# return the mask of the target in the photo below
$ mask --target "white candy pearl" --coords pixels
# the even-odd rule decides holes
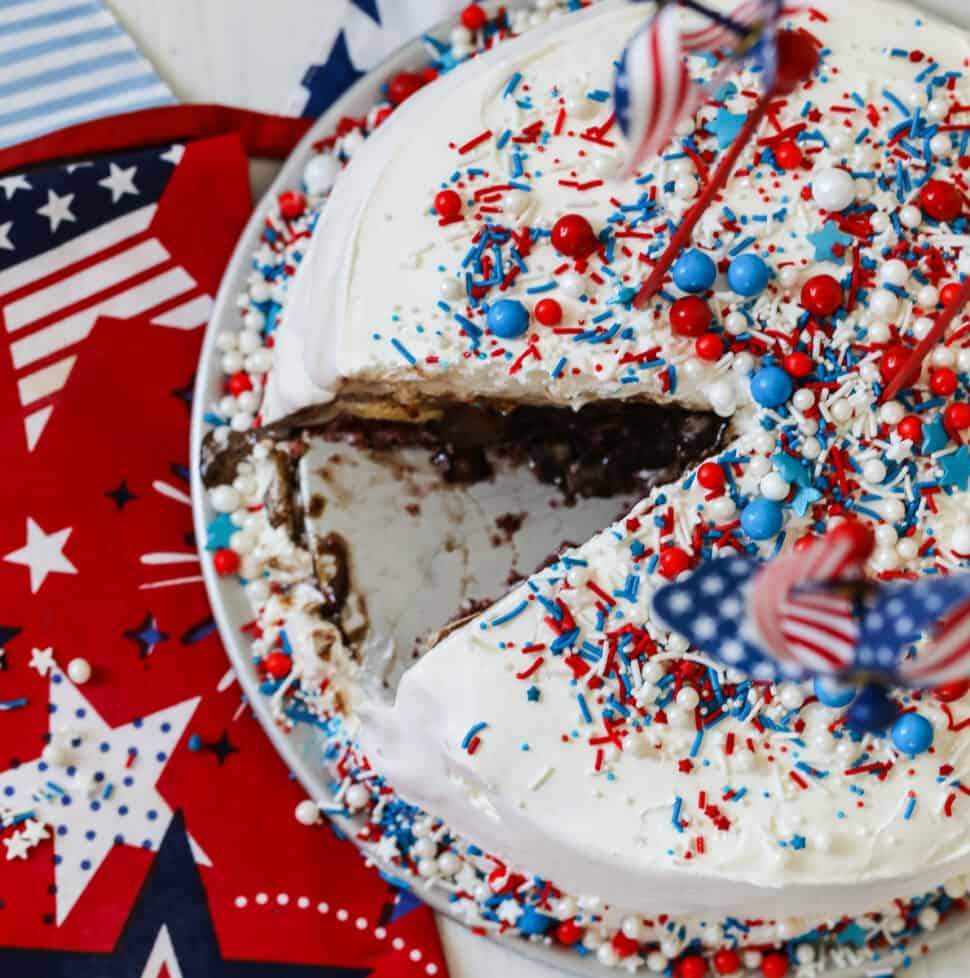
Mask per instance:
[[[965,526],[961,526],[954,529],[950,537],[949,542],[950,550],[961,556],[970,556],[970,527]]]
[[[919,548],[918,544],[913,538],[907,537],[900,540],[896,547],[897,555],[903,560],[911,560],[917,556]]]
[[[880,281],[900,287],[904,286],[909,279],[910,271],[906,264],[902,261],[898,259],[893,259],[884,263],[880,270]]]
[[[358,811],[366,806],[370,798],[370,794],[366,787],[360,784],[353,784],[348,789],[344,796],[347,807],[352,811]]]
[[[621,930],[624,936],[631,940],[638,941],[642,939],[645,933],[645,929],[643,923],[639,917],[629,916],[623,919],[621,926]]]
[[[949,110],[949,105],[944,99],[932,98],[926,106],[925,114],[932,121],[940,121],[945,118]]]
[[[254,414],[258,408],[260,403],[259,395],[254,391],[244,391],[237,397],[237,403],[240,410]]]
[[[746,969],[753,970],[759,968],[763,960],[763,956],[761,952],[752,950],[746,950],[743,955],[743,962]]]
[[[812,461],[818,458],[821,454],[822,450],[822,446],[818,439],[814,437],[807,437],[802,441],[800,449],[802,455],[807,459]]]
[[[913,335],[918,339],[922,339],[926,337],[932,329],[934,325],[934,320],[928,317],[919,317],[913,324],[912,329]]]
[[[707,394],[713,410],[718,416],[729,417],[734,414],[736,407],[736,393],[733,385],[725,381],[718,381],[708,387]]]
[[[919,913],[918,920],[919,925],[925,930],[930,931],[935,930],[940,922],[940,915],[933,907],[926,907]]]
[[[308,826],[313,825],[319,821],[320,815],[318,805],[308,798],[298,803],[295,808],[294,814],[297,821],[304,825]]]
[[[565,106],[567,113],[571,118],[578,119],[583,119],[588,118],[596,112],[598,103],[588,98],[584,95],[568,97],[565,101]]]
[[[68,676],[75,684],[82,685],[88,682],[92,674],[92,668],[89,662],[85,659],[81,657],[75,657],[68,663],[67,670]]]
[[[669,935],[660,941],[660,951],[668,958],[674,958],[680,953],[682,946],[681,941],[673,935]]]
[[[533,198],[529,191],[513,190],[505,195],[503,205],[508,212],[514,215],[519,215],[525,212],[531,203]]]
[[[761,494],[769,500],[778,501],[784,500],[788,496],[790,489],[790,484],[785,481],[778,473],[774,472],[768,474],[761,480],[760,485]]]
[[[963,876],[957,876],[947,881],[944,885],[944,892],[953,899],[957,899],[967,894],[967,879]]]
[[[303,175],[305,184],[308,192],[313,195],[320,195],[330,190],[336,180],[340,170],[340,164],[336,157],[331,153],[315,155],[306,164]]]
[[[797,685],[793,684],[787,684],[782,687],[779,698],[783,706],[789,710],[797,709],[803,704],[805,697],[803,690]]]
[[[815,403],[815,395],[812,390],[805,388],[801,388],[794,393],[792,400],[793,406],[800,411],[805,411],[811,409]]]
[[[248,412],[242,411],[233,416],[230,422],[230,426],[234,431],[241,432],[248,431],[252,426],[254,422],[254,416]]]
[[[600,179],[609,180],[615,177],[619,171],[620,167],[620,160],[604,155],[598,155],[593,159],[592,166],[595,173]]]
[[[607,967],[612,967],[618,962],[618,956],[610,943],[604,943],[596,950],[596,956],[599,963]]]
[[[244,354],[254,353],[264,345],[260,333],[252,329],[247,329],[239,335],[239,350]]]
[[[647,956],[646,963],[647,967],[651,972],[660,973],[666,969],[668,962],[667,957],[662,953],[658,951],[654,951]]]
[[[218,334],[216,340],[217,347],[223,352],[228,352],[233,350],[237,347],[238,339],[238,334],[234,332],[225,331]]]
[[[700,700],[697,690],[689,686],[684,686],[678,693],[675,701],[678,706],[686,710],[692,710],[696,708]]]
[[[875,321],[868,326],[867,333],[867,338],[870,342],[877,343],[883,343],[889,340],[891,333],[887,323],[879,321]]]
[[[451,30],[450,35],[450,40],[453,45],[469,45],[473,40],[474,36],[471,30],[462,25],[458,25]]]
[[[269,283],[260,278],[252,282],[249,287],[249,295],[253,302],[258,303],[267,301],[271,296],[271,288]]]
[[[438,858],[437,862],[438,868],[442,875],[447,876],[451,876],[457,873],[461,869],[462,863],[459,857],[454,853],[450,851],[446,851]]]
[[[879,572],[895,570],[899,564],[899,558],[895,550],[882,549],[880,548],[873,553],[871,560],[873,567]]]
[[[919,208],[912,205],[906,205],[899,211],[899,221],[907,228],[914,229],[920,226],[923,220],[923,216],[922,212]]]
[[[863,466],[863,474],[866,480],[873,483],[881,483],[886,476],[887,472],[885,464],[879,459],[870,459],[865,462]]]
[[[268,372],[272,365],[273,359],[272,351],[267,348],[263,348],[250,355],[247,359],[247,368],[251,373],[260,374]]]
[[[939,290],[935,287],[931,285],[924,285],[919,290],[917,294],[917,301],[920,307],[927,309],[931,309],[936,306],[939,300]]]
[[[564,294],[574,298],[578,298],[584,294],[586,290],[586,281],[584,277],[575,271],[568,270],[558,277],[558,284],[559,288]]]
[[[225,485],[218,486],[210,490],[209,497],[210,503],[217,512],[229,513],[239,508],[241,501],[239,493],[232,486]]]
[[[875,530],[875,535],[876,541],[879,546],[889,548],[895,546],[898,539],[898,534],[894,527],[886,524],[879,524]]]
[[[798,285],[801,279],[801,273],[797,267],[789,265],[780,269],[778,273],[778,279],[780,284],[787,289],[791,289]]]
[[[603,943],[603,938],[599,932],[591,928],[587,930],[582,939],[582,945],[588,950],[597,950]]]
[[[429,878],[437,875],[438,868],[436,860],[428,858],[418,860],[417,867],[418,874],[423,877]]]
[[[838,422],[845,422],[854,416],[854,410],[852,404],[845,399],[841,399],[832,404],[830,412],[833,419]]]
[[[855,182],[851,174],[844,170],[835,168],[819,170],[813,177],[812,186],[813,198],[820,207],[828,211],[839,212],[848,207],[855,199]]]
[[[777,923],[776,928],[776,932],[781,939],[786,940],[793,938],[804,932],[805,928],[805,922],[799,918],[785,918]]]
[[[879,416],[881,421],[889,425],[895,425],[899,423],[905,415],[905,410],[902,404],[896,401],[891,401],[883,404],[879,410]]]
[[[261,331],[265,325],[265,315],[258,309],[252,308],[246,314],[243,319],[243,324],[246,330],[253,331]],[[242,347],[242,342],[239,346]]]
[[[891,221],[887,215],[881,212],[877,212],[870,218],[870,223],[876,233],[881,233],[887,231],[891,225]]]
[[[269,583],[263,578],[258,578],[248,582],[246,586],[246,592],[249,599],[255,604],[260,604],[266,600],[271,592]]]
[[[679,197],[685,199],[691,199],[696,196],[698,189],[698,183],[697,178],[692,175],[685,175],[678,178],[675,183],[675,194]]]
[[[850,144],[850,140],[848,135],[843,129],[838,129],[829,135],[827,140],[832,151],[836,153],[842,153],[847,150]]]
[[[942,345],[938,345],[933,351],[931,358],[932,364],[936,366],[952,366],[956,361],[956,353],[952,348]]]
[[[737,373],[745,375],[752,371],[755,365],[754,357],[750,353],[742,352],[735,355],[732,365],[732,369]]]
[[[736,503],[728,496],[722,496],[714,499],[707,503],[707,510],[716,522],[724,522],[732,518],[736,512]]]
[[[449,301],[456,300],[462,296],[464,290],[460,282],[454,278],[446,278],[441,280],[439,287],[439,293],[442,299]]]
[[[566,897],[562,898],[554,904],[553,911],[554,915],[560,919],[570,919],[576,916],[578,909],[576,900],[572,897]]]
[[[870,296],[868,308],[873,317],[884,322],[890,321],[898,311],[899,301],[896,295],[886,289],[878,289]]]
[[[938,133],[930,139],[930,149],[933,154],[938,157],[946,157],[950,152],[952,145],[950,137],[944,133]]]
[[[754,476],[759,477],[763,476],[771,470],[772,465],[770,461],[767,457],[760,455],[754,455],[751,458],[747,468],[748,473]]]
[[[901,500],[893,497],[880,500],[873,504],[874,506],[887,521],[896,522],[902,519],[905,514],[905,507]]]
[[[736,335],[743,333],[749,328],[749,324],[744,315],[738,312],[732,312],[724,319],[724,327],[729,334]]]
[[[244,363],[243,355],[237,351],[233,350],[224,354],[221,360],[221,367],[224,374],[232,374],[242,370]]]
[[[815,949],[809,944],[801,944],[796,947],[795,952],[796,961],[800,964],[811,964],[815,959]]]

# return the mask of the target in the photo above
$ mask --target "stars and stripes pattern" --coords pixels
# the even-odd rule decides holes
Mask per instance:
[[[683,0],[682,4],[666,3],[634,36],[617,63],[614,87],[616,119],[632,148],[628,169],[635,169],[640,163],[661,151],[672,138],[679,121],[695,112],[707,97],[708,89],[690,80],[685,58],[686,54],[738,46],[738,27],[751,28],[756,24],[773,22],[778,12],[777,0],[745,0],[724,19],[693,0]],[[683,6],[706,16],[707,20],[691,30],[682,30]],[[716,87],[733,65],[726,61],[711,86]]]
[[[125,320],[151,312],[157,325],[190,330],[207,322],[212,300],[184,267],[180,266],[158,235],[159,202],[183,155],[179,145],[160,151],[139,152],[104,161],[82,163],[0,178],[0,318],[14,368],[28,450],[34,450],[51,415],[55,396],[65,385],[77,359],[79,348],[101,316]]]
[[[886,681],[914,688],[931,688],[970,676],[970,574],[934,575],[894,584],[862,580],[864,558],[847,537],[831,534],[802,550],[787,553],[765,564],[741,555],[708,560],[676,582],[661,587],[654,595],[653,608],[663,624],[687,638],[694,647],[759,680],[777,681],[816,675],[882,675]]]
[[[0,6],[0,147],[12,145],[76,123],[146,107],[175,103],[174,95],[100,0],[5,0]]]

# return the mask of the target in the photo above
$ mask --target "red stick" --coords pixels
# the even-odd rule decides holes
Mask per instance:
[[[634,300],[634,306],[641,310],[660,289],[664,278],[682,248],[688,243],[696,225],[716,196],[727,182],[741,154],[748,145],[769,110],[774,93],[765,93],[748,116],[743,127],[705,186],[699,198],[684,217],[677,231]]]
[[[880,403],[893,399],[903,390],[910,386],[919,375],[924,360],[942,337],[955,317],[970,301],[970,276],[962,284],[956,295],[940,312],[932,329],[915,348],[900,371],[885,388],[880,397]]]

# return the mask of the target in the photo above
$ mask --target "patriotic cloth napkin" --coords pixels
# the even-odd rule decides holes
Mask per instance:
[[[0,148],[27,140],[47,132],[89,119],[175,102],[172,93],[100,0],[1,0],[0,5]]]
[[[287,106],[287,112],[314,119],[324,112],[347,87],[405,43],[446,18],[458,12],[467,4],[467,0],[343,0],[341,13],[336,21],[338,28],[327,40],[319,62],[309,67]]]
[[[242,697],[214,627],[201,580],[190,515],[188,421],[200,341],[226,261],[250,211],[247,160],[238,134],[152,148],[0,176],[0,438],[6,474],[0,489],[0,855],[0,975],[29,978],[339,978],[445,974],[431,911],[397,892],[326,826],[303,827],[292,814],[304,793],[284,768]]]

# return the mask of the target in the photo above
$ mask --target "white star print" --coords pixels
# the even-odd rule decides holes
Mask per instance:
[[[0,178],[0,188],[3,192],[6,200],[10,200],[18,190],[30,191],[33,187],[22,173],[8,177]]]
[[[13,221],[7,221],[0,224],[0,250],[13,251],[15,247],[11,240],[9,235],[13,225]]]
[[[25,546],[4,556],[3,561],[24,565],[30,569],[30,584],[32,593],[37,593],[50,573],[77,574],[77,569],[62,553],[73,528],[66,528],[47,535],[33,519],[27,518],[27,541]]]
[[[76,194],[58,195],[54,190],[48,190],[48,200],[46,204],[38,209],[37,213],[44,216],[49,220],[51,233],[55,233],[61,224],[65,222],[76,222],[76,218],[70,208]]]
[[[29,819],[24,825],[23,832],[21,833],[31,847],[46,839],[50,838],[49,834],[46,830],[44,823],[36,819]]]
[[[172,811],[155,787],[200,700],[196,697],[114,729],[107,725],[68,677],[55,666],[50,677],[50,736],[57,736],[61,727],[70,727],[69,767],[51,766],[38,757],[0,775],[0,797],[17,811],[33,810],[36,819],[53,829],[55,855],[56,923],[61,925],[117,841],[156,851],[170,823]],[[190,839],[196,862],[211,864],[203,851]],[[135,761],[126,767],[129,755],[134,755]]]
[[[516,901],[512,899],[507,899],[499,903],[496,913],[499,919],[504,922],[514,925],[523,912],[522,906]]]
[[[140,193],[134,182],[134,177],[137,171],[137,166],[122,168],[112,161],[109,165],[109,175],[98,181],[98,185],[111,191],[112,197],[112,203],[117,203],[124,194],[136,195]]]
[[[16,858],[23,859],[27,859],[28,853],[31,847],[23,832],[18,832],[4,839],[4,844],[7,850],[6,857],[8,861]]]
[[[50,671],[55,665],[53,658],[53,651],[52,646],[44,649],[32,649],[29,667],[36,670],[42,676],[47,676]]]
[[[160,158],[165,161],[170,163],[176,167],[181,161],[183,157],[185,149],[184,145],[180,144],[173,144],[165,153],[161,154]]]

